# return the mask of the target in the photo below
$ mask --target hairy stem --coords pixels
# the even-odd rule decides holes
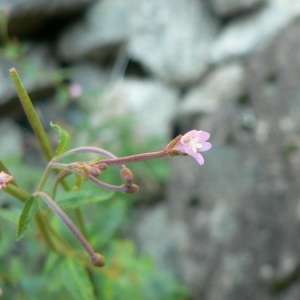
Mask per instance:
[[[161,151],[146,153],[128,156],[126,157],[110,159],[105,159],[100,162],[109,165],[120,165],[137,162],[163,157],[168,155],[168,152],[164,150]]]
[[[77,239],[82,245],[90,256],[93,263],[93,264],[97,264],[99,266],[104,266],[104,258],[99,254],[95,253],[95,252],[89,243],[78,229],[74,223],[72,221],[66,214],[56,203],[50,196],[43,192],[40,191],[35,193],[35,195],[39,195],[51,208],[62,220],[68,227]]]

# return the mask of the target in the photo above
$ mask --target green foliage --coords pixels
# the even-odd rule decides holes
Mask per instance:
[[[97,194],[89,190],[72,190],[64,193],[59,197],[58,196],[57,202],[62,209],[73,209],[81,207],[91,203],[106,201],[110,199],[111,199],[114,194],[114,192],[105,190],[100,190]]]
[[[97,273],[97,282],[101,282],[101,286],[98,287],[99,299],[126,300],[136,299],[151,300],[163,300],[188,299],[188,291],[179,285],[177,281],[171,276],[163,272],[159,272],[155,266],[151,257],[146,255],[138,256],[134,244],[129,240],[127,240],[110,242],[107,267],[103,271]]]
[[[84,267],[74,259],[69,258],[62,261],[60,265],[60,269],[62,273],[62,277],[65,284],[68,290],[74,299],[79,300],[85,299],[86,300],[96,300],[93,289],[93,286],[91,281],[89,275]]]
[[[28,198],[24,206],[12,200],[11,196],[4,196],[0,192],[0,203],[8,203],[6,208],[0,206],[0,287],[5,292],[1,299],[27,300],[78,299],[129,300],[135,299],[152,300],[188,300],[188,292],[169,274],[164,273],[155,266],[151,257],[146,255],[138,255],[133,242],[124,237],[124,229],[128,223],[136,202],[150,198],[160,190],[169,175],[169,168],[166,160],[161,159],[130,166],[137,182],[143,188],[143,193],[130,195],[118,194],[104,190],[88,182],[80,175],[73,176],[75,188],[69,192],[58,188],[56,199],[58,205],[80,226],[79,207],[83,212],[82,217],[86,232],[86,237],[94,248],[106,256],[106,266],[101,269],[90,266],[88,256],[83,255],[82,246],[76,242],[68,229],[54,213],[49,215],[43,214],[45,223],[50,229],[50,236],[60,249],[64,249],[63,254],[50,251],[41,230],[29,225],[39,208],[38,201],[33,197]],[[68,133],[57,125],[51,124],[52,128],[59,132],[59,141],[55,156],[59,156],[68,149],[69,143],[73,146],[95,145],[101,140],[102,147],[120,156],[159,150],[163,145],[161,140],[155,138],[143,144],[135,138],[135,123],[130,117],[112,118],[108,120],[99,127],[92,127],[88,111],[74,130],[71,141]],[[20,187],[31,194],[36,189],[43,173],[34,166],[24,164],[21,157],[12,157],[4,159]],[[27,52],[29,45],[7,44],[2,50],[8,60],[19,60]],[[110,169],[101,173],[101,180],[114,184],[120,184],[119,168]],[[28,76],[38,77],[42,71],[25,62],[22,66]],[[50,160],[51,152],[48,147],[48,136],[40,135],[46,157]],[[54,179],[51,175],[43,191],[51,193]],[[60,82],[58,98],[68,98],[67,93]],[[18,239],[22,237],[26,231],[26,238],[17,243],[12,239],[18,227]],[[60,99],[60,113],[68,103],[67,99]],[[35,121],[34,109],[30,106],[27,110]],[[64,73],[58,70],[56,77],[62,79]],[[46,207],[40,204],[40,212]],[[71,175],[66,179],[71,183]],[[41,127],[35,130],[41,133]],[[76,161],[76,157],[72,157],[72,161]]]
[[[38,200],[33,196],[31,196],[31,197],[27,199],[24,205],[21,215],[19,219],[17,235],[17,240],[19,240],[24,236],[25,232],[29,225],[32,221],[38,210],[39,206]]]
[[[54,125],[51,121],[51,124],[50,124],[52,128],[59,132],[59,143],[54,156],[56,156],[56,157],[62,154],[68,149],[70,142],[70,137],[67,131],[62,129],[59,125],[55,124]]]

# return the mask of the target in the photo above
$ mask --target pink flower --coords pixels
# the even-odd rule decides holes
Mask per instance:
[[[6,185],[15,179],[10,175],[3,171],[1,171],[0,174],[0,190],[3,189],[4,189],[8,186]]]
[[[72,99],[76,99],[82,96],[83,92],[83,90],[82,86],[78,83],[75,82],[73,83],[69,86],[69,94],[71,98]]]
[[[169,153],[171,156],[176,155],[189,155],[193,157],[200,165],[204,165],[204,159],[200,152],[208,151],[212,147],[211,143],[205,141],[209,140],[210,134],[204,131],[192,130],[182,136],[180,136],[173,140],[169,145]]]

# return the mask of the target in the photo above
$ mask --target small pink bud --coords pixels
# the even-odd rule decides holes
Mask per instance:
[[[133,184],[134,176],[130,169],[129,170],[126,166],[125,168],[122,168],[121,173],[120,171],[121,175],[121,176],[123,180],[124,181],[126,186],[131,186]]]
[[[6,189],[8,183],[12,182],[15,179],[10,175],[5,172],[6,171],[1,171],[0,174],[0,190],[2,189]]]

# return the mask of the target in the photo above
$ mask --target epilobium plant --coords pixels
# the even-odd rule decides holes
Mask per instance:
[[[114,192],[129,193],[133,193],[139,190],[139,186],[134,183],[134,175],[126,165],[129,164],[168,156],[189,155],[193,157],[200,165],[204,165],[204,159],[201,153],[210,149],[212,145],[207,141],[210,136],[208,132],[193,130],[183,135],[180,135],[170,142],[162,151],[139,154],[123,157],[117,157],[112,153],[104,149],[93,147],[80,147],[67,151],[70,139],[68,133],[57,125],[51,124],[52,127],[60,133],[59,144],[55,153],[53,152],[46,134],[36,114],[28,95],[21,82],[16,69],[11,69],[10,72],[25,112],[38,139],[42,150],[45,156],[49,162],[46,169],[36,190],[32,193],[23,190],[17,186],[12,175],[8,171],[0,161],[0,188],[1,189],[25,203],[18,224],[17,238],[20,239],[24,234],[29,225],[34,219],[45,242],[53,252],[62,256],[70,256],[71,252],[81,263],[84,259],[82,254],[72,250],[68,244],[62,239],[49,222],[49,212],[42,209],[39,205],[39,199],[42,199],[57,215],[68,227],[73,234],[82,245],[90,257],[91,264],[97,267],[103,267],[105,263],[103,255],[95,251],[86,238],[86,230],[80,210],[76,207],[75,212],[80,229],[72,221],[56,201],[56,191],[59,184],[63,186],[65,190],[70,190],[66,177],[74,173],[76,180],[76,186],[79,190],[82,181],[89,181],[103,189],[109,190]],[[101,180],[101,174],[112,166],[118,166],[120,169],[120,176],[123,182],[121,185],[115,185]],[[64,162],[66,158],[70,159],[73,155],[84,154],[96,154],[99,158],[89,161],[80,161]],[[52,170],[56,173],[56,177],[51,194],[44,192],[44,186]],[[86,269],[90,266],[85,263]],[[61,246],[66,244],[66,248]]]

